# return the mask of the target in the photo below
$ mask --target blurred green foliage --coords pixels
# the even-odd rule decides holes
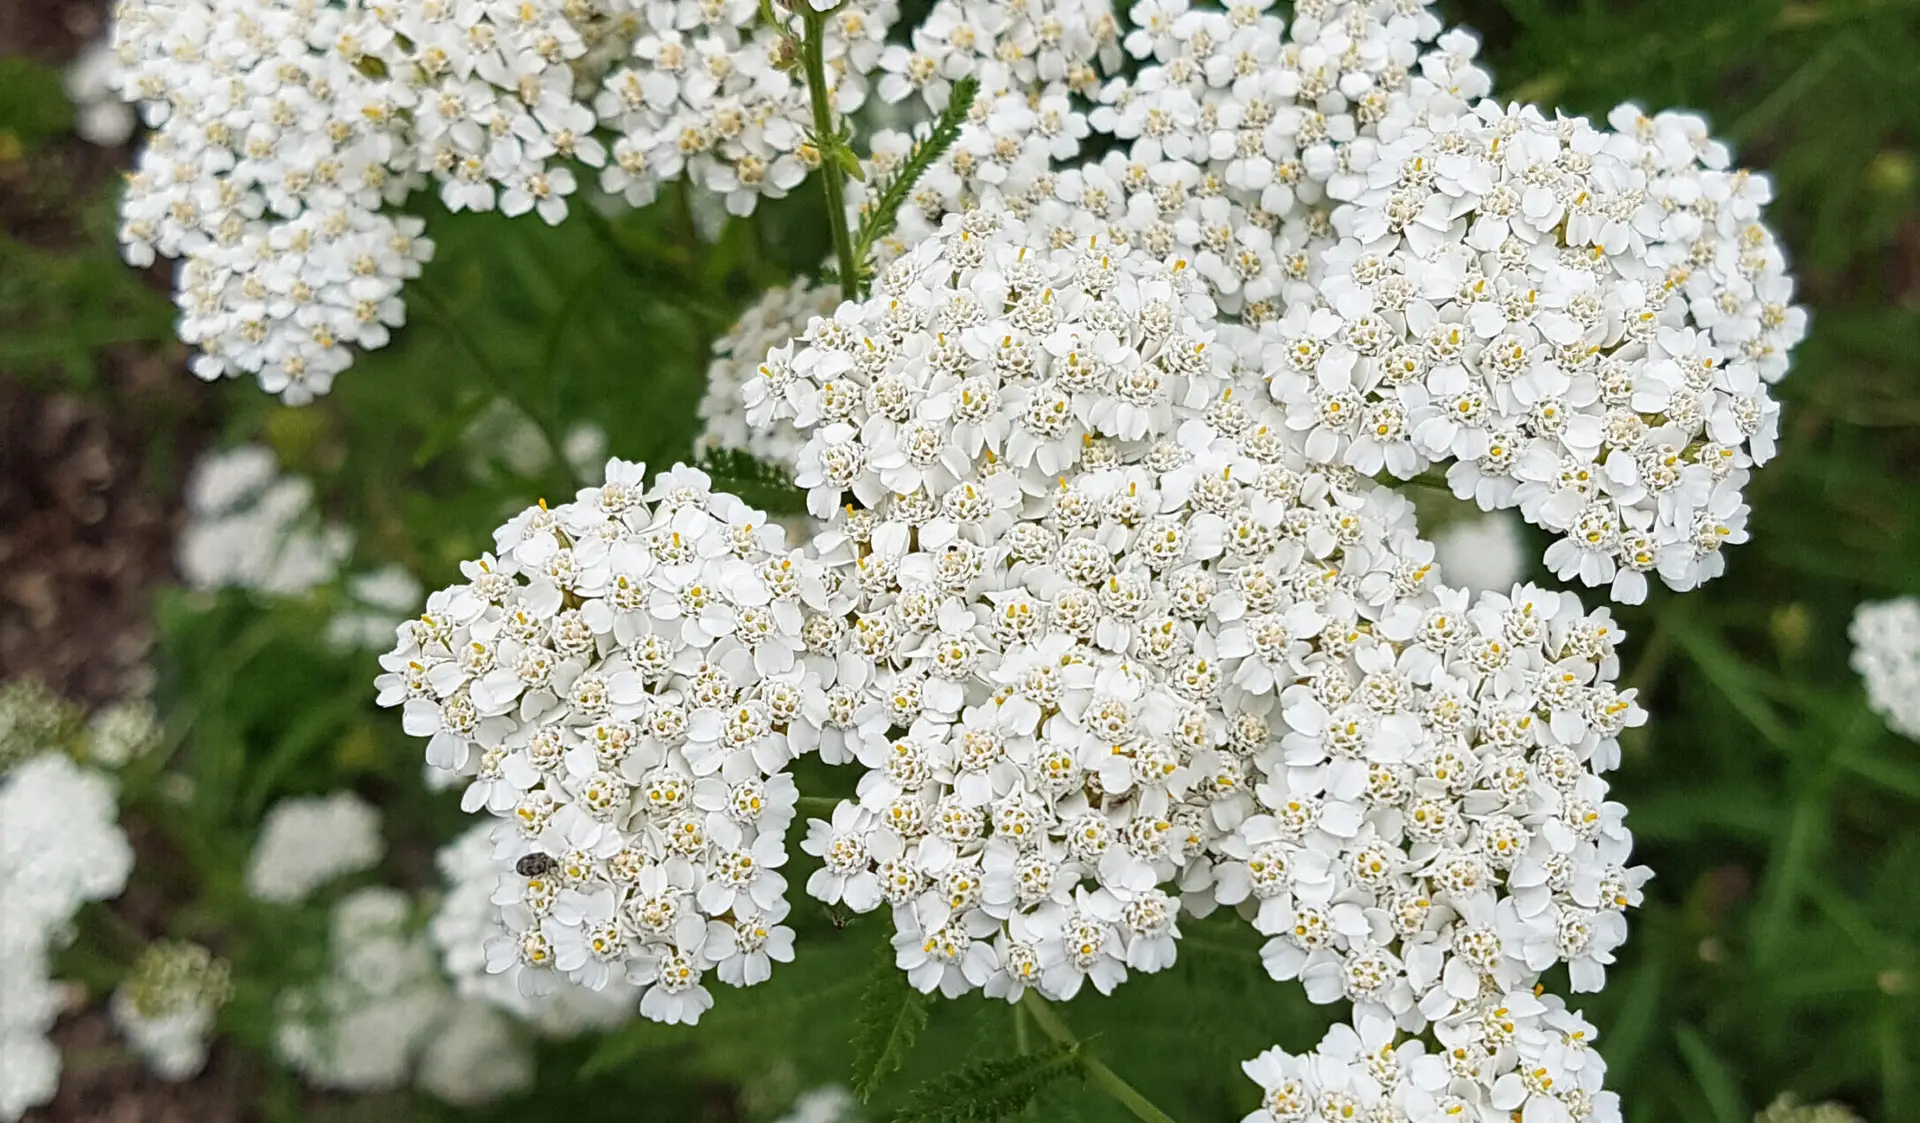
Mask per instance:
[[[1780,1092],[1847,1102],[1867,1120],[1920,1120],[1920,750],[1871,716],[1847,660],[1846,624],[1860,599],[1920,592],[1920,3],[1900,0],[1460,0],[1447,15],[1482,31],[1500,95],[1599,116],[1618,101],[1698,108],[1777,189],[1769,216],[1793,252],[1814,328],[1785,383],[1782,452],[1751,487],[1753,542],[1731,552],[1728,575],[1700,592],[1618,612],[1631,636],[1623,654],[1654,720],[1631,736],[1614,787],[1656,878],[1606,992],[1582,997],[1631,1120],[1743,1123]],[[688,456],[708,346],[754,293],[821,262],[828,246],[807,189],[704,242],[684,193],[616,221],[577,218],[557,230],[485,216],[430,216],[438,257],[408,296],[411,321],[392,348],[363,358],[317,406],[289,412],[246,385],[219,391],[226,437],[268,440],[291,469],[316,477],[329,515],[359,529],[359,563],[401,562],[434,587],[484,547],[501,514],[577,486],[558,455],[530,475],[498,467],[477,476],[462,434],[498,401],[512,402],[556,449],[578,421],[604,425],[614,454],[662,465]],[[236,880],[256,819],[272,797],[348,784],[391,807],[394,879],[431,891],[431,848],[461,821],[449,798],[420,792],[417,749],[371,701],[372,659],[335,653],[318,641],[329,604],[179,596],[159,604],[160,654],[177,758],[196,785],[185,814],[163,815],[190,875],[170,877],[181,934],[223,941],[253,985],[228,1013],[242,1043],[264,1049],[272,981],[297,969],[325,922],[250,915]],[[604,1040],[543,1045],[540,1088],[479,1117],[626,1121],[771,1118],[801,1089],[832,1081],[873,1084],[872,1117],[942,1098],[935,1080],[965,1065],[1004,1082],[1024,1052],[1042,1069],[1052,1047],[1023,1014],[981,999],[928,1004],[923,1024],[871,970],[885,943],[885,920],[839,916],[795,892],[800,959],[751,992],[726,989],[698,1032],[642,1023]],[[1187,924],[1177,967],[1059,1010],[1093,1052],[1184,1123],[1238,1118],[1256,1095],[1237,1064],[1271,1043],[1308,1048],[1326,1020],[1293,986],[1266,980],[1247,926],[1221,918]],[[135,341],[172,356],[166,301],[115,261],[109,193],[80,211],[76,246],[0,237],[0,370],[106,394],[104,347]],[[52,140],[68,119],[52,71],[0,61],[0,170]],[[315,1108],[284,1081],[266,1097],[273,1118],[439,1119],[448,1108],[386,1100]],[[1034,1081],[1028,1119],[1123,1119],[1110,1100],[1068,1078]],[[851,783],[820,768],[802,769],[802,791],[825,796]]]

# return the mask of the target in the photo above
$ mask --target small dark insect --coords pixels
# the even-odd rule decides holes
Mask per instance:
[[[554,858],[546,853],[535,851],[522,856],[515,865],[516,872],[522,876],[530,878],[538,877],[554,869],[557,864]]]

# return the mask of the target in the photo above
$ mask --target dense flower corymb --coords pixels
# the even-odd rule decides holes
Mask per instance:
[[[703,983],[709,971],[731,985],[755,985],[792,954],[786,915],[783,836],[798,797],[785,766],[817,743],[815,692],[800,659],[802,620],[828,603],[822,568],[784,547],[782,532],[733,496],[712,492],[706,474],[682,467],[663,473],[645,490],[643,466],[615,460],[607,464],[606,485],[582,490],[571,504],[531,507],[495,533],[496,552],[463,565],[469,582],[434,593],[423,616],[404,625],[379,682],[383,704],[403,707],[407,731],[426,738],[429,764],[469,778],[463,806],[508,820],[495,852],[506,928],[487,943],[487,969],[517,974],[523,992],[542,993],[561,975],[593,989],[629,983],[640,989],[640,1013],[659,1021],[694,1022],[713,1000]]]
[[[822,756],[866,766],[858,801],[813,824],[806,847],[826,861],[809,890],[859,910],[892,905],[899,963],[921,989],[1071,997],[1086,980],[1108,991],[1132,970],[1159,971],[1174,958],[1179,882],[1204,873],[1204,853],[1252,811],[1251,758],[1270,744],[1266,709],[1317,631],[1375,615],[1424,586],[1432,549],[1417,541],[1406,502],[1348,472],[1309,473],[1275,408],[1234,397],[1242,376],[1213,342],[1212,305],[1184,261],[1089,241],[1059,248],[1004,212],[981,207],[887,268],[870,300],[816,320],[747,387],[750,420],[790,420],[807,436],[797,476],[816,515],[833,519],[816,541],[844,591],[833,611],[810,617],[803,635],[828,701]]]

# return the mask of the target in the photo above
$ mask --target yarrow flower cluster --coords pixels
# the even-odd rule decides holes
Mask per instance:
[[[252,444],[203,455],[188,477],[185,496],[188,520],[176,549],[177,563],[187,587],[207,591],[236,587],[274,595],[300,594],[333,579],[352,548],[353,537],[346,528],[323,522],[314,506],[314,484],[304,477],[283,475],[272,449]]]
[[[889,267],[873,298],[816,321],[793,347],[775,350],[748,397],[751,420],[790,418],[809,435],[797,478],[817,516],[834,516],[816,542],[852,594],[847,604],[808,620],[805,637],[832,709],[822,756],[864,764],[859,798],[813,826],[807,847],[827,861],[809,889],[861,911],[892,904],[901,965],[922,989],[1070,997],[1087,979],[1106,992],[1133,970],[1157,971],[1173,961],[1178,901],[1167,891],[1253,808],[1247,768],[1270,734],[1249,700],[1273,693],[1300,644],[1335,617],[1357,619],[1421,588],[1431,552],[1412,535],[1410,506],[1367,481],[1307,473],[1271,406],[1263,418],[1237,405],[1228,356],[1211,347],[1211,307],[1181,262],[1091,245],[1052,251],[1019,221],[981,207]]]
[[[299,903],[325,884],[376,865],[385,852],[378,810],[351,792],[343,790],[326,796],[294,797],[278,801],[265,816],[244,876],[248,893],[259,900],[282,904]]]
[[[542,994],[562,976],[591,989],[630,984],[640,990],[639,1012],[656,1020],[692,1023],[713,1001],[703,982],[710,971],[731,986],[764,982],[774,961],[792,957],[781,867],[797,793],[784,767],[819,741],[800,651],[803,614],[828,604],[823,568],[784,546],[782,532],[733,496],[712,492],[706,474],[679,466],[643,488],[644,466],[614,460],[601,487],[583,489],[572,504],[531,508],[495,532],[496,552],[462,566],[469,582],[431,595],[425,615],[403,626],[379,683],[381,704],[403,707],[406,730],[427,739],[430,765],[471,777],[463,805],[513,822],[497,846],[506,930],[487,944],[488,970],[515,973],[524,992]]]
[[[1254,761],[1259,811],[1241,824],[1212,873],[1215,900],[1238,907],[1269,940],[1261,956],[1275,979],[1299,979],[1313,1002],[1351,1002],[1358,1016],[1417,1032],[1486,996],[1529,988],[1546,969],[1565,962],[1575,991],[1599,990],[1649,870],[1626,866],[1632,840],[1600,774],[1618,764],[1617,733],[1646,719],[1630,692],[1615,689],[1617,631],[1605,610],[1584,615],[1575,597],[1523,585],[1469,604],[1466,593],[1441,589],[1341,638],[1321,632],[1278,695],[1283,735]]]
[[[132,265],[183,257],[177,292],[181,339],[199,349],[192,368],[205,379],[253,374],[263,388],[297,405],[327,392],[357,348],[381,348],[406,318],[401,289],[433,255],[421,219],[390,212],[429,180],[447,207],[562,220],[577,189],[575,165],[598,170],[601,189],[635,207],[651,201],[660,183],[681,176],[724,196],[730,212],[749,214],[761,197],[782,197],[819,164],[806,85],[797,77],[791,27],[765,24],[754,0],[547,0],[510,4],[433,0],[412,4],[321,5],[299,0],[120,0],[111,43],[119,64],[109,80],[153,128],[122,203],[121,237]],[[886,0],[843,3],[827,22],[823,44],[834,111],[858,109],[896,9]]]
[[[1598,1033],[1556,996],[1522,991],[1491,994],[1433,1027],[1437,1047],[1418,1039],[1398,1040],[1389,1024],[1377,1021],[1333,1026],[1314,1050],[1296,1056],[1276,1047],[1245,1063],[1244,1070],[1262,1089],[1261,1106],[1242,1123],[1301,1123],[1309,1119],[1504,1120],[1616,1123],[1621,1119],[1617,1093],[1602,1091],[1605,1061],[1592,1047]]]
[[[284,1061],[317,1087],[361,1091],[403,1086],[447,1010],[449,996],[425,936],[411,928],[413,904],[403,892],[385,887],[367,887],[344,896],[332,909],[326,973],[310,985],[282,992],[276,1009],[275,1047]]]
[[[1850,659],[1853,670],[1861,676],[1870,708],[1884,719],[1891,730],[1911,740],[1920,741],[1920,599],[1909,597],[1883,602],[1864,602],[1858,606],[1848,632],[1854,647]]]
[[[123,891],[132,866],[133,854],[120,827],[113,779],[58,751],[41,751],[0,774],[0,925],[0,1120],[13,1120],[52,1098],[59,1080],[60,1056],[46,1036],[63,1005],[60,986],[48,976],[50,956],[68,939],[70,921],[84,902],[109,900]],[[30,714],[17,714],[24,719],[11,732],[33,726]]]
[[[1263,328],[1273,389],[1315,456],[1406,479],[1444,461],[1454,492],[1487,508],[1518,506],[1528,521],[1565,535],[1545,556],[1557,576],[1608,587],[1617,601],[1640,602],[1651,570],[1676,589],[1689,589],[1723,570],[1720,546],[1746,540],[1740,490],[1751,467],[1772,457],[1779,406],[1767,394],[1805,330],[1780,251],[1758,214],[1771,193],[1765,178],[1727,170],[1728,156],[1696,117],[1668,112],[1649,118],[1630,105],[1611,115],[1617,132],[1484,101],[1464,115],[1429,114],[1348,146],[1328,187],[1337,242],[1317,256],[1319,294]]]
[[[502,931],[501,905],[494,900],[505,871],[495,855],[494,824],[478,823],[440,850],[435,859],[443,879],[443,895],[429,923],[428,932],[441,957],[441,966],[459,996],[492,1006],[545,1035],[559,1037],[612,1029],[629,1020],[634,1012],[634,994],[622,985],[595,990],[562,979],[547,995],[524,995],[511,977],[487,971],[485,944]]]
[[[616,20],[634,29],[630,55],[606,72],[591,103],[601,125],[615,137],[600,186],[636,206],[652,201],[659,183],[684,175],[695,185],[723,196],[730,214],[750,215],[761,198],[782,198],[820,164],[822,156],[812,136],[813,110],[796,51],[797,15],[776,13],[776,25],[761,20],[762,6],[752,0],[670,0],[666,3],[612,0]],[[821,47],[833,112],[851,114],[867,100],[866,76],[874,71],[899,7],[891,0],[846,0],[826,16]]]
[[[121,206],[121,237],[129,262],[144,267],[159,257],[185,258],[176,278],[180,337],[198,350],[192,369],[203,379],[254,375],[264,389],[296,405],[324,392],[351,361],[351,347],[382,347],[405,316],[399,289],[432,254],[421,220],[383,212],[410,190],[403,122],[411,106],[400,83],[371,75],[353,44],[366,11],[351,7],[257,0],[120,0],[114,18],[113,44],[120,57],[119,87],[155,131],[141,151]]]
[[[204,1067],[217,1012],[231,996],[230,966],[201,945],[166,941],[148,946],[134,966],[133,971],[115,992],[109,1008],[115,1025],[153,1072],[170,1082],[191,1078]]]
[[[760,376],[767,353],[800,335],[813,317],[831,315],[842,299],[838,285],[814,285],[802,280],[786,286],[777,286],[764,292],[713,347],[713,357],[707,369],[707,389],[697,409],[703,426],[693,446],[697,456],[717,450],[743,451],[766,463],[791,469],[806,438],[786,420],[763,426],[750,425],[745,412],[743,388]]]
[[[882,255],[896,255],[928,235],[943,214],[993,200],[1067,244],[1090,235],[1189,257],[1221,308],[1258,333],[1223,332],[1221,340],[1264,370],[1315,460],[1406,479],[1448,462],[1453,490],[1487,508],[1518,507],[1529,520],[1563,536],[1545,559],[1558,576],[1604,587],[1627,604],[1644,599],[1648,572],[1684,591],[1722,571],[1721,545],[1744,541],[1743,483],[1772,454],[1778,409],[1767,392],[1806,329],[1777,243],[1758,217],[1771,192],[1764,177],[1733,169],[1698,117],[1621,107],[1609,117],[1615,132],[1492,102],[1471,34],[1448,30],[1422,4],[1299,4],[1291,26],[1256,3],[1193,11],[1183,2],[1140,4],[1124,45],[1142,66],[1101,86],[1087,128],[1128,144],[1093,163],[1051,166],[1044,154],[982,174],[969,155],[990,133],[983,110],[916,189]],[[904,154],[905,139],[875,139],[875,179],[882,183]]]

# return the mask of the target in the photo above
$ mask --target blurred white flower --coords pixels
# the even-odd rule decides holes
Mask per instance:
[[[370,572],[350,576],[345,582],[344,603],[327,622],[326,641],[337,650],[382,650],[392,643],[398,627],[420,607],[424,592],[418,580],[405,568],[395,563]]]
[[[1509,511],[1482,515],[1468,515],[1448,521],[1434,534],[1435,559],[1443,581],[1451,587],[1462,588],[1474,593],[1507,590],[1524,577],[1526,563],[1519,519]]]
[[[123,891],[132,866],[133,854],[119,827],[114,783],[106,774],[79,765],[59,751],[42,751],[0,774],[0,1120],[16,1120],[28,1109],[51,1100],[58,1083],[61,1058],[45,1036],[65,1003],[60,987],[48,977],[49,956],[70,937],[70,921],[83,902],[109,900]]]
[[[346,895],[334,907],[330,924],[329,964],[325,975],[313,984],[281,992],[276,1011],[275,1045],[281,1059],[315,1086],[350,1091],[388,1090],[405,1084],[436,1030],[442,1028],[453,999],[435,969],[433,954],[424,934],[411,929],[412,901],[395,889],[372,886]]]
[[[1870,708],[1884,719],[1891,730],[1911,740],[1920,741],[1920,598],[1905,597],[1894,600],[1859,604],[1848,632],[1854,646],[1850,664],[1862,679]]]
[[[248,892],[257,899],[284,904],[298,903],[326,883],[369,868],[378,863],[384,852],[378,810],[345,789],[326,796],[293,797],[277,802],[265,815],[244,876]]]
[[[446,1015],[442,1028],[432,1036],[421,1058],[415,1080],[418,1086],[444,1101],[461,1106],[480,1105],[531,1086],[534,1078],[534,1060],[530,1044],[501,1011],[482,1003],[457,1001]]]
[[[249,445],[203,455],[187,481],[187,522],[177,546],[177,561],[184,582],[191,588],[208,591],[231,587],[278,595],[297,595],[331,579],[352,548],[352,534],[348,529],[323,522],[313,505],[314,487],[305,478],[280,475],[274,454],[263,446]]]
[[[136,963],[131,974],[114,993],[109,1007],[114,1024],[155,1074],[169,1081],[182,1081],[195,1075],[204,1067],[216,1012],[231,994],[229,965],[198,945],[168,942],[151,945]]]
[[[859,1118],[858,1103],[851,1091],[840,1085],[827,1085],[804,1092],[796,1098],[787,1113],[778,1119],[776,1123],[856,1123]]]
[[[115,147],[127,143],[138,123],[134,108],[123,100],[114,84],[119,62],[109,43],[101,42],[84,46],[66,72],[63,83],[68,97],[75,107],[75,131],[84,141],[104,147]]]

